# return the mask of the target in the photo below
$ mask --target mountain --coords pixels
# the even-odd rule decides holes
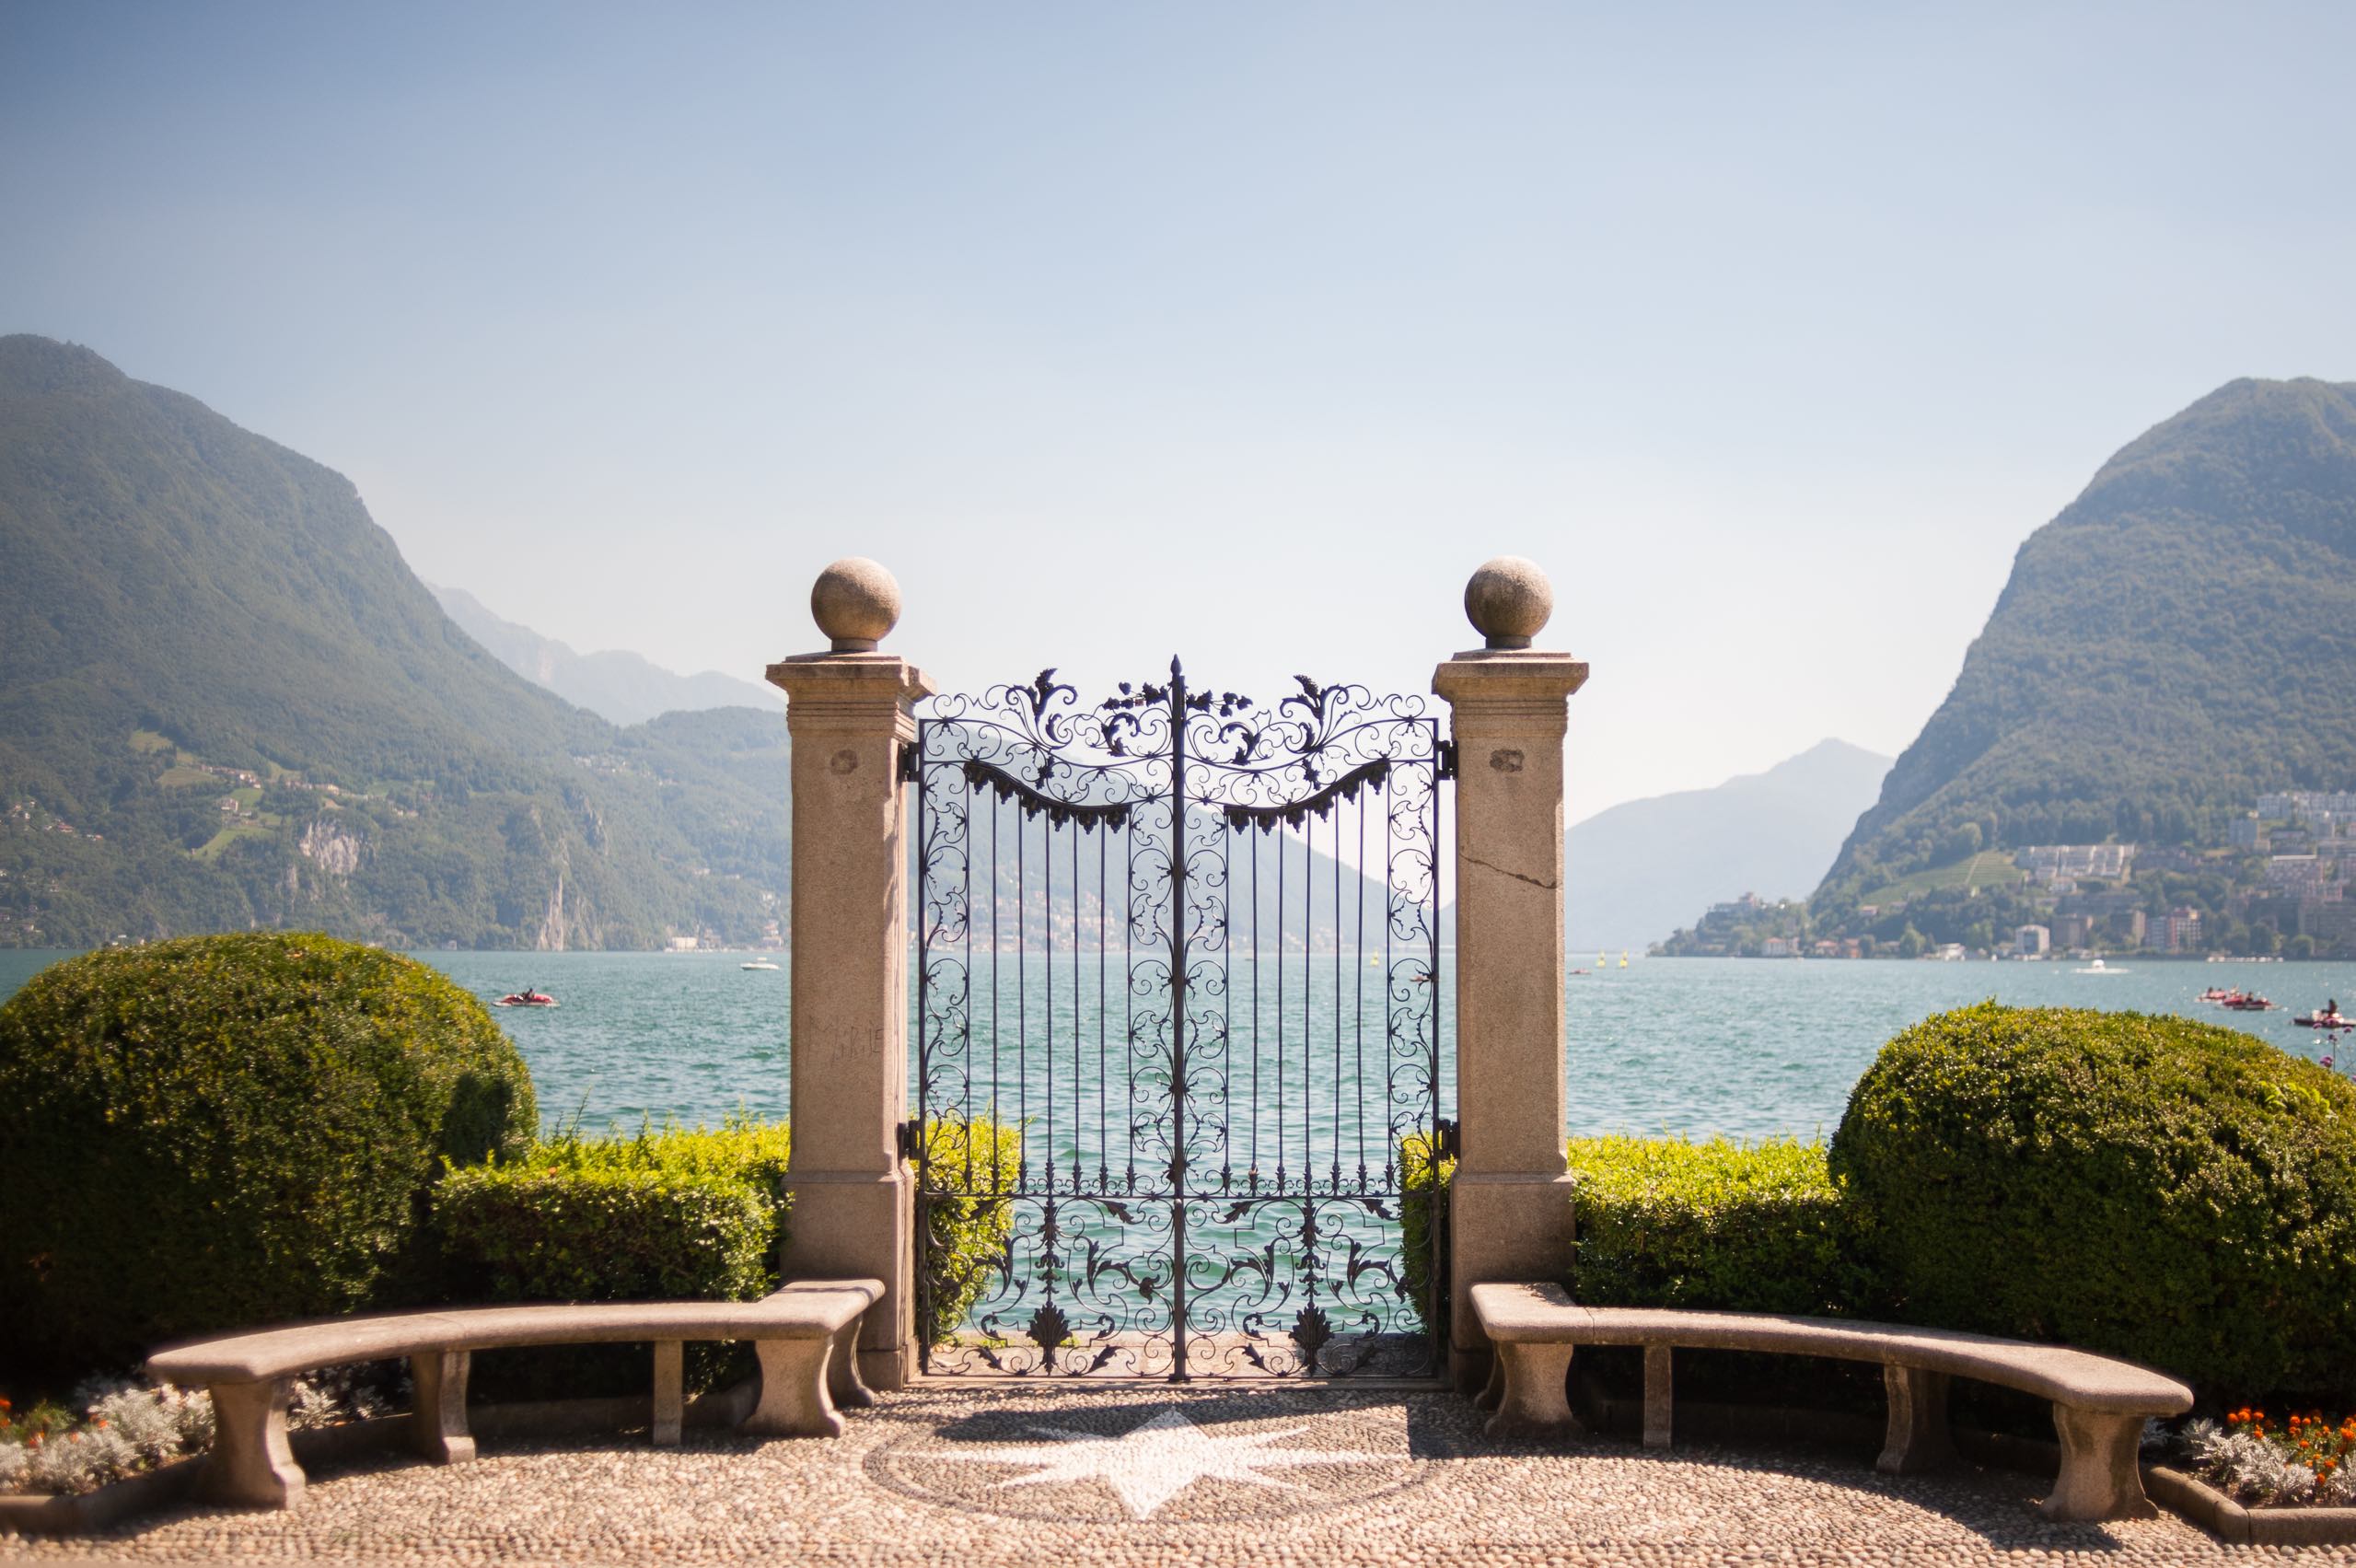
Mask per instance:
[[[2083,493],[2020,547],[2010,578],[1947,697],[1891,769],[1876,804],[1860,818],[1809,908],[1818,933],[1889,935],[1909,923],[1932,940],[1965,940],[1975,926],[2004,935],[2008,920],[2042,909],[2025,899],[2009,853],[2029,845],[2137,843],[2143,865],[2175,867],[2149,898],[2209,907],[2212,936],[2230,921],[2287,918],[2250,911],[2229,831],[2266,791],[2356,789],[2356,385],[2241,379],[2222,388],[2130,443],[2100,469]]]
[[[644,947],[684,934],[751,943],[773,931],[787,884],[787,748],[783,714],[730,708],[619,727],[520,679],[450,621],[342,475],[237,426],[186,395],[133,381],[89,350],[22,334],[0,342],[0,943],[47,947],[248,926],[316,926],[394,946]]]
[[[452,621],[509,668],[569,702],[622,726],[639,724],[668,712],[748,706],[766,712],[783,712],[782,694],[775,690],[711,670],[679,677],[634,653],[609,650],[581,655],[563,643],[499,617],[466,590],[427,584],[428,588]]]
[[[1801,897],[1821,878],[1860,811],[1872,801],[1890,760],[1837,739],[1828,739],[1761,773],[1737,776],[1720,785],[1623,803],[1576,824],[1566,834],[1566,927],[1570,950],[1641,948],[1695,918],[1707,905],[1751,891],[1769,897]]]

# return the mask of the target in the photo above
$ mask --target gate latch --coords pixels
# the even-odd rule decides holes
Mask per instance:
[[[899,1158],[912,1163],[920,1160],[923,1151],[920,1123],[913,1121],[903,1121],[896,1124],[897,1151]]]
[[[1435,743],[1435,780],[1449,781],[1457,777],[1457,744],[1452,739],[1441,739]]]
[[[1460,1124],[1456,1120],[1441,1118],[1433,1122],[1436,1155],[1440,1159],[1457,1160],[1462,1158],[1462,1140]]]

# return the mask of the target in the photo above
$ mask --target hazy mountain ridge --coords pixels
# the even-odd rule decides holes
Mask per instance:
[[[500,617],[465,589],[425,584],[450,619],[510,669],[569,702],[621,726],[637,725],[669,712],[746,706],[774,714],[783,711],[778,691],[712,669],[682,677],[634,653],[609,649],[582,655],[563,642]]]
[[[1760,773],[1736,776],[1713,788],[1685,791],[1619,804],[1576,824],[1566,834],[1566,927],[1570,950],[1642,947],[1692,922],[1709,904],[1754,891],[1767,898],[1801,898],[1820,880],[1860,811],[1872,802],[1890,760],[1830,738]]]
[[[21,334],[0,342],[0,944],[64,946],[252,924],[310,924],[398,945],[642,947],[687,932],[753,942],[781,915],[788,863],[783,714],[688,715],[622,729],[523,681],[450,622],[342,475],[236,425],[183,394],[134,382],[89,350]]]
[[[2245,379],[2232,382],[2139,437],[2104,465],[2082,494],[2021,546],[2010,578],[1947,697],[1892,768],[1878,802],[1861,818],[1810,906],[1822,930],[1864,933],[1882,916],[1859,913],[1860,900],[1979,849],[2117,840],[2160,845],[2223,846],[2226,824],[2265,790],[2356,788],[2356,385]],[[1915,901],[1911,914],[1936,919],[1936,899]]]

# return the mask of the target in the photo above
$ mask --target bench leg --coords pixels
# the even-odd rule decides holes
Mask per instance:
[[[1492,1346],[1502,1371],[1491,1376],[1502,1380],[1498,1406],[1483,1431],[1491,1438],[1564,1436],[1577,1432],[1579,1426],[1567,1400],[1566,1387],[1574,1347],[1567,1343],[1499,1342]]]
[[[307,1484],[305,1473],[291,1455],[285,1421],[291,1388],[287,1378],[211,1385],[215,1423],[214,1443],[203,1478],[203,1493],[212,1501],[248,1507],[291,1508],[302,1499]]]
[[[1504,1380],[1503,1359],[1492,1350],[1486,1381],[1473,1400],[1476,1408],[1493,1411],[1500,1408],[1503,1397]]]
[[[1665,1449],[1671,1446],[1673,1402],[1673,1349],[1666,1345],[1647,1345],[1644,1349],[1642,1446],[1647,1448]]]
[[[653,1341],[652,1407],[649,1435],[654,1446],[678,1446],[681,1440],[684,1410],[683,1342],[679,1341]]]
[[[467,1400],[470,1364],[470,1351],[416,1353],[409,1358],[413,1388],[413,1406],[411,1421],[411,1442],[417,1451],[438,1464],[470,1463],[475,1457],[475,1442],[467,1426]]]
[[[811,1339],[766,1339],[754,1342],[761,1371],[759,1401],[739,1429],[752,1435],[840,1437],[847,1430],[841,1416],[834,1411],[829,1393],[829,1370],[832,1336]]]
[[[863,1318],[855,1318],[834,1335],[828,1363],[830,1398],[838,1409],[865,1409],[876,1405],[875,1396],[862,1379],[858,1364],[857,1344]]]
[[[1890,1475],[1914,1475],[1943,1468],[1956,1459],[1948,1421],[1949,1376],[1919,1368],[1885,1365],[1887,1417],[1885,1447],[1875,1463],[1878,1470]]]
[[[2056,1403],[2052,1412],[2061,1448],[2061,1463],[2053,1492],[2038,1507],[2048,1519],[2075,1522],[2152,1517],[2158,1512],[2144,1494],[2138,1455],[2143,1418],[2136,1415],[2107,1414],[2075,1409]]]

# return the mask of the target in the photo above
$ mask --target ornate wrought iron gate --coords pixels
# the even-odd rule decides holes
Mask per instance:
[[[1167,684],[1128,685],[1092,708],[1047,670],[1032,683],[933,702],[907,765],[918,787],[919,1272],[929,1372],[1191,1376],[1430,1373],[1438,1361],[1415,1298],[1433,1273],[1442,1216],[1400,1155],[1443,1130],[1437,908],[1440,786],[1449,758],[1422,700],[1312,682],[1269,708],[1232,692],[1193,692],[1175,659]],[[1002,1228],[977,1247],[977,1218]]]

